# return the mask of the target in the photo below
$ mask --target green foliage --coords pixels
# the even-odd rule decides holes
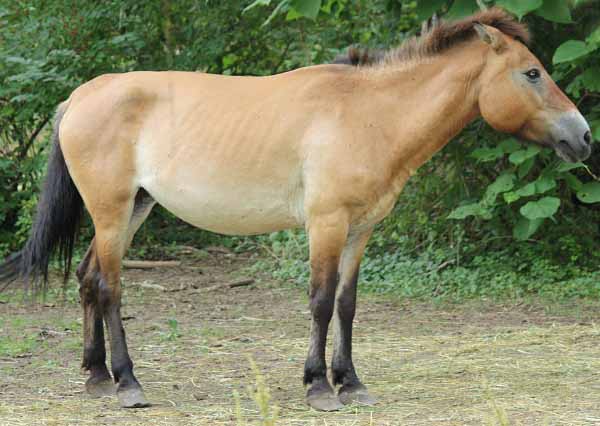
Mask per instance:
[[[545,0],[542,5],[535,10],[536,14],[550,21],[560,23],[571,23],[572,21],[571,15],[568,3],[563,0]]]
[[[418,0],[416,10],[417,15],[420,20],[425,21],[444,6],[447,4],[446,0]]]
[[[577,196],[582,202],[589,203],[595,203],[600,202],[600,182],[591,182],[581,186],[581,188],[577,192]]]
[[[228,1],[164,0],[143,3],[131,0],[96,2],[85,0],[20,0],[0,5],[0,237],[0,256],[21,246],[28,233],[48,150],[49,124],[55,108],[75,87],[101,73],[173,69],[237,75],[268,75],[303,66],[327,62],[349,45],[361,44],[367,47],[390,47],[419,31],[420,22],[436,12],[443,17],[461,17],[484,6],[501,5],[528,24],[534,36],[533,50],[592,125],[593,138],[600,140],[600,9],[596,0],[415,0],[236,0]],[[600,216],[600,186],[592,175],[600,169],[600,157],[594,155],[586,165],[561,163],[551,151],[523,144],[489,129],[479,121],[471,125],[410,180],[392,215],[376,228],[360,278],[368,290],[417,297],[545,294],[552,297],[599,296],[595,271],[600,255],[596,238]],[[136,236],[137,255],[153,257],[171,257],[177,244],[198,245],[217,243],[229,247],[259,246],[273,255],[276,276],[305,283],[308,279],[306,234],[290,230],[255,239],[223,238],[189,227],[158,208]]]
[[[581,57],[585,56],[593,50],[593,48],[587,45],[585,42],[577,40],[568,40],[558,47],[554,54],[553,61],[554,64],[558,64],[566,62],[571,62]]]
[[[543,0],[498,0],[496,4],[513,13],[520,19],[525,15],[538,9],[543,6]]]
[[[168,330],[164,332],[160,332],[160,339],[164,341],[172,341],[176,340],[181,337],[181,333],[179,331],[179,325],[178,321],[174,318],[170,318],[167,320]]]

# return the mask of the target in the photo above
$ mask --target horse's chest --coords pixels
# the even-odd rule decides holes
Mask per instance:
[[[391,182],[373,188],[369,197],[365,197],[371,201],[359,214],[355,221],[355,228],[368,228],[373,226],[382,221],[392,210],[408,178],[403,174],[393,179]]]

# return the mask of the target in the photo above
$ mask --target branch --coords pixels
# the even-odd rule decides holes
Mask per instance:
[[[130,269],[149,269],[156,268],[173,267],[177,267],[181,266],[181,261],[153,261],[131,260],[123,260],[121,265],[125,268]]]
[[[42,121],[30,136],[28,140],[21,150],[18,156],[19,159],[23,159],[39,134],[50,120],[50,116],[48,116]]]
[[[220,289],[234,288],[248,286],[254,283],[255,279],[249,278],[247,279],[242,279],[238,281],[227,283],[222,283],[208,287],[198,289],[196,292],[207,292]]]

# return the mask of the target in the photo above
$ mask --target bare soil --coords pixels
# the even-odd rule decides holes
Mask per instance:
[[[337,413],[319,413],[308,408],[304,402],[305,391],[301,382],[310,318],[304,289],[249,271],[257,258],[216,252],[178,268],[124,271],[123,283],[125,289],[123,315],[135,372],[153,406],[145,409],[120,409],[115,396],[93,400],[84,393],[85,374],[81,370],[81,315],[75,291],[68,292],[66,301],[51,297],[45,304],[30,305],[7,297],[0,299],[0,425],[223,425],[270,424],[263,420],[260,408],[278,409],[278,425],[600,425],[600,360],[598,316],[600,303],[550,307],[537,303],[503,304],[479,302],[460,305],[430,304],[361,294],[355,327],[355,363],[360,376],[380,403],[373,407],[350,406]],[[270,391],[271,402],[259,404],[252,398],[259,378],[250,366],[255,361]],[[219,286],[250,277],[256,279],[252,285],[232,288]]]

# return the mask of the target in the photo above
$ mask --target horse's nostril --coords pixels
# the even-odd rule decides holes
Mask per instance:
[[[591,133],[592,132],[588,131],[584,134],[584,141],[588,144],[590,144],[592,141]]]

